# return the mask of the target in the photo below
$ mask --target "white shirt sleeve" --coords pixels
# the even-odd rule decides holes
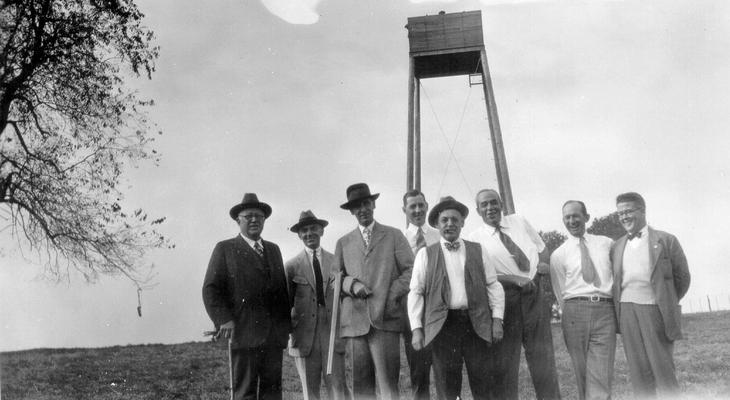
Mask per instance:
[[[524,225],[525,230],[530,239],[535,245],[537,249],[538,253],[541,253],[545,249],[545,245],[542,239],[539,234],[530,224],[526,219],[522,218],[522,221]]]
[[[550,258],[550,270],[551,282],[553,289],[553,291],[561,309],[563,308],[563,293],[565,286],[566,277],[565,266],[561,258],[562,250],[562,246],[554,251]]]
[[[503,319],[505,304],[505,294],[502,285],[498,282],[495,268],[484,246],[480,245],[482,253],[482,260],[485,272],[487,287],[487,292],[489,300],[489,304],[492,311],[492,317],[495,318]]]
[[[413,267],[407,300],[407,308],[410,325],[412,330],[423,327],[424,300],[423,295],[425,288],[425,282],[428,260],[426,248],[421,248],[416,255],[414,262]]]

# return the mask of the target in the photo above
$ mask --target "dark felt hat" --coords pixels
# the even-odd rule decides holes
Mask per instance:
[[[305,226],[313,224],[318,224],[324,228],[328,225],[328,221],[319,219],[315,216],[311,210],[307,210],[301,212],[298,222],[290,228],[290,231],[297,233],[299,232],[299,229]]]
[[[339,206],[343,209],[348,210],[350,209],[361,201],[367,199],[371,199],[375,200],[379,197],[379,193],[371,194],[370,190],[367,184],[363,183],[357,183],[349,186],[346,191],[347,202]]]
[[[438,204],[433,207],[429,213],[428,218],[428,222],[431,227],[436,227],[436,223],[439,215],[442,211],[449,209],[453,209],[458,211],[465,219],[468,215],[469,211],[468,207],[461,203],[457,201],[451,196],[447,196],[441,198]]]
[[[229,214],[231,218],[235,220],[240,212],[245,209],[250,208],[256,208],[264,212],[265,218],[267,218],[271,215],[272,211],[271,207],[267,204],[259,201],[255,193],[245,193],[241,203],[235,205],[230,209]]]

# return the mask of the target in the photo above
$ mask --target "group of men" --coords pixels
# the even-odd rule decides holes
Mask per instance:
[[[303,241],[304,249],[284,265],[278,246],[261,238],[265,220],[271,215],[271,207],[249,192],[228,214],[239,224],[240,234],[215,246],[203,285],[203,300],[220,338],[229,339],[232,395],[234,399],[281,399],[281,367],[284,347],[294,357],[306,400],[319,398],[322,379],[329,399],[399,398],[400,339],[403,334],[414,399],[429,399],[431,382],[439,399],[461,398],[462,368],[465,363],[472,396],[476,399],[517,399],[520,354],[523,347],[537,399],[560,399],[552,339],[548,295],[550,282],[563,310],[563,335],[574,366],[580,399],[610,399],[617,331],[622,333],[632,383],[637,396],[678,391],[672,358],[673,341],[681,337],[679,301],[689,288],[687,261],[675,236],[646,227],[644,198],[634,192],[617,196],[618,216],[628,234],[613,243],[611,239],[584,233],[589,216],[582,201],[567,201],[562,209],[563,221],[571,237],[551,255],[536,230],[518,214],[503,215],[500,195],[489,188],[476,193],[476,210],[485,223],[465,240],[461,233],[470,208],[451,197],[444,197],[430,210],[423,193],[414,189],[403,196],[403,211],[409,221],[404,231],[377,222],[373,216],[379,193],[372,193],[367,184],[357,183],[346,188],[346,202],[339,207],[353,214],[358,226],[337,241],[334,255],[321,248],[320,241],[328,222],[305,210],[291,229]],[[331,345],[332,374],[324,373]],[[338,333],[333,343],[329,339],[333,323]],[[333,321],[333,309],[338,305],[339,316]]]

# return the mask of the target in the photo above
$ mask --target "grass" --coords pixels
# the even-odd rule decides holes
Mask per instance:
[[[3,399],[138,399],[229,399],[228,385],[227,348],[223,343],[193,342],[173,345],[149,345],[119,346],[95,349],[45,349],[0,353],[1,393]],[[685,397],[692,399],[730,399],[730,311],[684,315],[684,328],[687,339],[676,342],[675,357],[678,377]],[[564,399],[577,399],[574,378],[560,328],[557,324],[553,332],[561,391]],[[632,399],[624,352],[619,338],[614,375],[614,399]],[[284,355],[283,385],[284,399],[301,399],[301,387],[292,359]],[[535,398],[523,358],[520,374],[520,398]],[[410,398],[405,356],[402,360],[400,386],[402,398]],[[471,398],[465,378],[463,394],[465,399]]]

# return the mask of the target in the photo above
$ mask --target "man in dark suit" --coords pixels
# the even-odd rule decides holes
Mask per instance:
[[[405,237],[398,229],[375,222],[373,215],[378,194],[371,194],[368,185],[359,182],[348,187],[346,192],[347,200],[341,207],[351,212],[358,222],[358,227],[337,241],[333,270],[343,272],[342,291],[344,296],[340,315],[341,335],[345,339],[352,375],[350,384],[355,399],[370,399],[375,397],[375,387],[376,381],[381,399],[397,399],[400,365],[399,350],[400,334],[404,309],[401,304],[408,292],[413,262],[413,254]]]
[[[317,218],[312,211],[308,210],[301,213],[299,221],[289,229],[297,234],[306,248],[285,264],[291,299],[293,331],[289,348],[289,354],[294,357],[296,366],[301,380],[305,400],[320,398],[320,383],[323,377],[329,400],[344,400],[345,392],[344,344],[341,339],[336,339],[333,360],[332,374],[327,375],[326,371],[334,294],[330,282],[331,272],[334,256],[320,246],[320,241],[328,222]]]
[[[627,234],[616,241],[612,249],[612,258],[614,281],[612,297],[620,303],[615,308],[635,395],[642,398],[656,395],[657,391],[670,396],[679,391],[673,359],[673,349],[674,341],[682,338],[681,327],[681,309],[678,303],[688,290],[690,282],[690,275],[686,258],[676,236],[649,227],[646,222],[645,201],[639,193],[630,192],[619,195],[616,200],[619,219]]]
[[[233,238],[219,242],[213,250],[203,284],[203,299],[206,309],[218,332],[216,337],[229,339],[232,396],[234,400],[254,399],[281,400],[281,377],[283,350],[286,346],[291,326],[289,298],[281,253],[277,245],[261,239],[264,223],[272,211],[270,205],[258,201],[256,194],[246,192],[241,203],[233,206],[228,213],[239,224],[240,234]]]

